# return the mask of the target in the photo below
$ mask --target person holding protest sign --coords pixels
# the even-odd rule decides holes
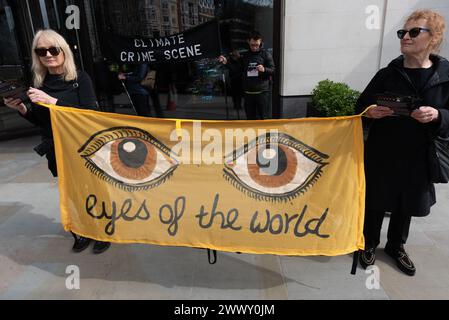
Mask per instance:
[[[96,109],[97,103],[92,83],[88,74],[82,71],[77,71],[72,51],[64,38],[56,32],[50,29],[37,31],[32,46],[32,69],[34,81],[34,87],[30,87],[27,94],[32,104],[25,103],[20,99],[4,99],[5,105],[13,109],[18,110],[20,115],[41,129],[42,143],[34,149],[41,156],[45,155],[48,161],[48,167],[55,178],[57,175],[56,158],[49,109],[37,105],[37,103],[50,104],[66,107],[72,107],[88,109]],[[73,251],[80,252],[87,248],[91,240],[72,233],[75,239]],[[101,253],[109,248],[110,242],[96,241],[94,245],[94,253]]]
[[[130,72],[126,73],[119,73],[118,80],[125,81],[126,87],[130,95],[133,104],[136,110],[137,115],[147,117],[151,116],[150,110],[149,99],[150,92],[141,83],[145,78],[149,70],[149,65],[145,63],[143,64],[138,64],[129,66]],[[154,105],[158,117],[162,116],[162,114],[159,105]]]
[[[266,119],[268,116],[265,111],[269,109],[270,76],[274,76],[275,67],[272,55],[267,51],[263,49],[263,40],[261,34],[254,30],[248,37],[248,43],[250,50],[242,54],[239,63],[238,69],[243,80],[244,102],[245,111],[248,120]],[[228,65],[228,59],[222,55],[218,59],[219,62],[225,65]]]
[[[429,148],[433,137],[437,135],[444,137],[449,136],[449,62],[444,58],[436,55],[441,45],[445,28],[444,18],[438,13],[428,10],[420,10],[413,13],[407,18],[403,29],[396,31],[400,42],[402,55],[392,61],[389,65],[378,72],[361,95],[357,103],[356,114],[362,113],[368,106],[375,105],[366,112],[363,124],[369,129],[365,149],[366,205],[364,230],[365,240],[365,249],[358,258],[363,268],[375,264],[375,249],[379,245],[382,222],[386,211],[391,213],[385,252],[394,259],[398,268],[407,275],[412,276],[416,273],[415,265],[404,249],[409,233],[411,218],[427,216],[431,208],[436,202],[435,192],[430,173]],[[405,111],[398,112],[397,105],[383,98],[388,92],[396,95],[395,101],[400,101],[405,97],[414,97],[406,101],[416,101],[404,105]]]
[[[164,118],[164,113],[161,106],[159,96],[159,84],[160,86],[159,80],[160,74],[161,74],[159,65],[153,64],[149,66],[150,85],[146,87],[149,92],[154,110],[157,118]]]
[[[229,71],[230,84],[231,92],[233,103],[233,108],[240,111],[242,104],[243,93],[242,88],[242,80],[240,68],[240,60],[241,56],[238,50],[233,50],[230,55],[230,58],[227,64]]]

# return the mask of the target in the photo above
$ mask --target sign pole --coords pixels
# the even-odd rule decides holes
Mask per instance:
[[[137,111],[133,103],[129,93],[127,89],[125,84],[124,84],[123,80],[120,80],[125,91],[130,102],[132,107],[136,114],[137,115],[138,115]]]

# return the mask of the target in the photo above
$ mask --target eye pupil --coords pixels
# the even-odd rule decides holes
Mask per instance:
[[[120,160],[125,166],[132,168],[137,168],[141,167],[145,163],[148,153],[148,151],[144,143],[138,140],[130,139],[126,139],[120,143],[118,147],[118,152]]]
[[[136,145],[132,142],[128,142],[123,145],[123,150],[129,153],[135,151],[136,149]]]
[[[270,160],[275,158],[277,154],[276,151],[277,150],[271,149],[265,149],[263,152],[263,157],[267,159],[271,159]]]
[[[286,170],[288,165],[286,153],[280,148],[262,147],[259,151],[257,155],[257,164],[260,168],[260,171],[267,175],[275,176],[279,176],[283,174]]]

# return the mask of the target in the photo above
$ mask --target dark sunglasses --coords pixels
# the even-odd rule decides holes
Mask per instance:
[[[57,47],[51,47],[49,48],[37,48],[34,50],[37,55],[41,57],[45,57],[47,54],[48,51],[52,56],[57,56],[60,54],[61,50],[61,48]]]
[[[410,38],[414,38],[418,36],[421,32],[430,32],[430,30],[425,28],[417,27],[416,27],[409,30],[402,29],[397,31],[397,35],[399,39],[403,39],[408,32],[410,37]]]

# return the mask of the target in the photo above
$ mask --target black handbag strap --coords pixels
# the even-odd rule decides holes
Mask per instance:
[[[213,265],[214,264],[217,262],[217,251],[215,250],[207,249],[208,259],[209,264]],[[211,252],[213,256],[213,260],[211,260]]]
[[[358,250],[353,253],[353,261],[351,270],[351,274],[354,275],[356,274],[357,266],[358,266],[358,262],[360,251]]]

